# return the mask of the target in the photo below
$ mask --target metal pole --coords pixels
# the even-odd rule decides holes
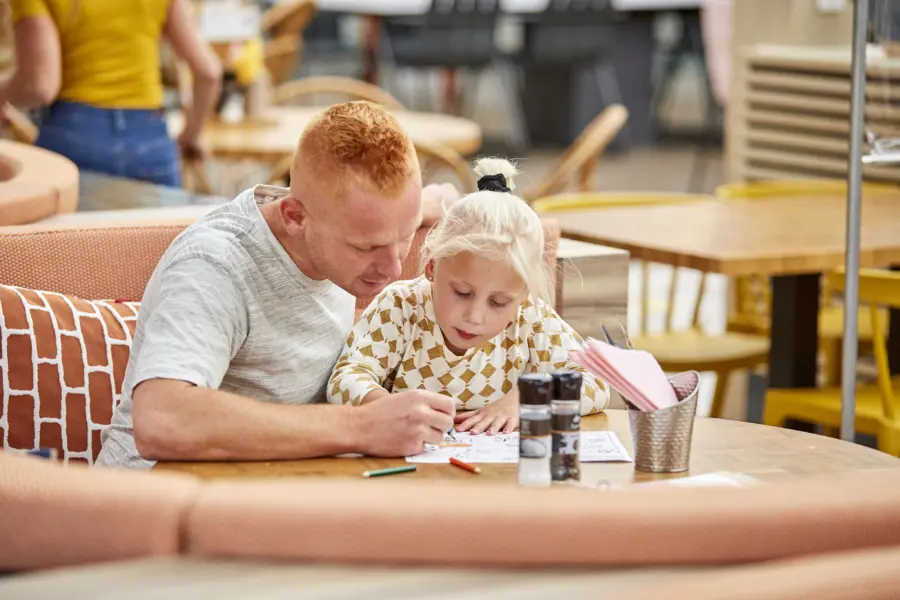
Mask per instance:
[[[854,8],[854,23],[851,79],[852,87],[847,197],[846,244],[846,283],[844,303],[844,324],[842,378],[841,437],[847,441],[854,441],[855,436],[856,376],[858,320],[859,263],[861,214],[862,150],[865,105],[867,28],[870,0],[856,0]]]

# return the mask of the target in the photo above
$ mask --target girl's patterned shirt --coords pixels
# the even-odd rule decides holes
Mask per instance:
[[[575,370],[583,374],[582,415],[601,412],[610,401],[607,386],[568,358],[569,351],[580,347],[581,337],[547,305],[529,298],[520,305],[515,317],[503,331],[493,338],[459,356],[448,349],[435,319],[431,283],[421,276],[414,280],[396,282],[385,289],[363,313],[351,332],[328,384],[329,402],[358,405],[369,392],[382,388],[394,392],[406,389],[423,389],[455,398],[457,412],[473,410],[500,399],[514,388],[521,374],[539,372],[549,373],[562,369]]]

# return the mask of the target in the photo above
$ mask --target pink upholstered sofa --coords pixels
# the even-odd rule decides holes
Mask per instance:
[[[840,479],[773,483],[745,489],[675,488],[605,492],[567,487],[531,489],[500,483],[303,478],[292,480],[238,480],[206,483],[186,475],[107,471],[0,452],[0,570],[21,571],[162,555],[244,560],[334,564],[514,568],[634,568],[668,566],[723,567],[656,586],[654,581],[619,597],[712,599],[739,598],[893,599],[900,588],[900,474],[868,474]]]
[[[212,207],[204,206],[175,209],[112,212],[108,214],[80,213],[16,227],[0,227],[0,330],[6,328],[7,361],[0,361],[0,396],[13,390],[9,403],[0,406],[0,430],[4,448],[28,450],[37,447],[56,449],[61,459],[92,462],[100,452],[100,429],[108,424],[121,387],[141,297],[146,284],[161,255],[178,233]],[[401,277],[415,277],[419,271],[419,250],[430,225],[426,224],[418,231]],[[555,267],[559,233],[554,220],[544,221],[549,241],[545,259]],[[366,307],[371,298],[358,298],[357,312]]]

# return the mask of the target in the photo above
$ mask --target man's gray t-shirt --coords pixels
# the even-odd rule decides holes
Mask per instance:
[[[156,378],[184,380],[200,387],[219,389],[263,401],[285,404],[306,404],[324,401],[326,384],[353,323],[355,298],[329,281],[310,280],[298,269],[269,228],[256,205],[281,198],[288,190],[259,185],[212,212],[180,234],[165,253],[150,280],[143,297],[120,400],[109,425],[103,433],[98,465],[149,468],[153,463],[138,456],[132,429],[132,390],[141,382]]]

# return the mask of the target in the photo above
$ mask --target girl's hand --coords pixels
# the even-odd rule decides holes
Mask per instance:
[[[509,393],[501,399],[476,410],[455,415],[456,431],[464,432],[468,431],[472,434],[480,434],[486,431],[491,434],[503,432],[508,433],[517,430],[519,425],[519,407],[517,390]]]

